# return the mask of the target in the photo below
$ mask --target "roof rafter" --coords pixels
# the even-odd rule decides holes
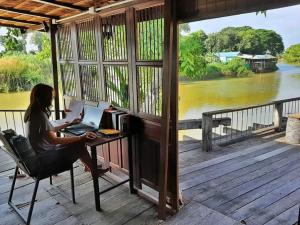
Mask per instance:
[[[5,24],[0,22],[0,27],[16,28],[23,29],[27,30],[28,28],[29,27],[15,25],[11,24]]]
[[[0,16],[0,20],[3,20],[11,22],[16,22],[25,24],[34,25],[39,25],[42,23],[38,22],[30,21],[18,19],[13,18],[9,17],[6,17]]]
[[[38,17],[50,19],[59,19],[59,17],[57,16],[48,15],[40,13],[33,12],[25,10],[16,9],[11,7],[0,6],[0,10],[3,11],[11,12],[20,14],[25,15],[33,16]]]
[[[72,3],[59,2],[55,0],[49,1],[51,0],[32,0],[35,2],[46,4],[52,5],[58,7],[69,9],[76,10],[85,11],[89,9],[85,7],[84,7],[71,4]]]

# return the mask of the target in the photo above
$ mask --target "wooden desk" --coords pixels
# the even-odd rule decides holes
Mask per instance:
[[[129,182],[130,192],[132,194],[136,193],[136,190],[134,189],[133,182],[133,166],[132,161],[133,163],[132,154],[132,138],[130,134],[126,133],[122,133],[118,135],[108,136],[102,135],[98,133],[97,132],[98,137],[96,139],[92,140],[86,142],[86,146],[90,148],[93,167],[94,172],[95,171],[99,171],[97,169],[98,164],[97,163],[97,147],[106,144],[110,145],[110,143],[116,141],[121,140],[124,138],[128,138],[128,159],[129,175],[129,179],[127,179],[100,192],[99,187],[98,172],[93,178],[94,194],[96,210],[101,212],[100,201],[100,195],[109,191],[125,183]],[[64,131],[59,132],[67,136],[74,136],[74,135],[68,132]],[[109,151],[111,151],[111,149],[109,146]]]
[[[100,201],[100,195],[109,191],[127,182],[129,182],[130,191],[132,194],[136,192],[135,191],[133,185],[133,175],[132,154],[132,145],[131,134],[121,133],[120,135],[108,136],[102,136],[98,137],[94,140],[92,140],[88,142],[86,142],[86,146],[90,148],[93,167],[93,171],[97,171],[97,146],[100,146],[104,144],[108,144],[108,145],[112,142],[123,139],[124,138],[128,138],[128,154],[129,178],[100,192],[99,189],[99,185],[98,174],[94,175],[93,177],[94,193],[96,210],[101,212]],[[109,146],[109,151],[111,151],[110,147]]]

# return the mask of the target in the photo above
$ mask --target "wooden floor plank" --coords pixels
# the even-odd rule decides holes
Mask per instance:
[[[297,177],[297,178],[272,191],[265,195],[253,201],[234,211],[230,216],[235,219],[238,220],[246,219],[254,214],[258,213],[263,209],[279,200],[300,188],[300,177]]]
[[[243,161],[237,162],[231,165],[217,169],[211,168],[210,172],[203,173],[203,171],[196,172],[189,174],[184,177],[184,181],[180,181],[180,187],[183,191],[187,189],[195,186],[213,179],[217,177],[224,176],[224,175],[233,171],[238,170],[263,160],[265,160],[260,157],[260,158],[253,157],[255,158],[250,158]],[[281,148],[283,149],[281,150],[287,151],[292,148],[294,147],[292,146],[286,146]]]
[[[187,167],[183,168],[180,172],[180,175],[182,175],[190,173],[204,168],[210,166],[229,160],[233,158],[240,157],[238,156],[246,155],[252,152],[274,145],[279,144],[275,141],[271,141],[260,145],[254,146],[251,147],[245,150],[233,153],[210,160]]]
[[[296,160],[292,162],[267,174],[259,177],[258,178],[245,183],[234,188],[228,191],[223,192],[216,195],[202,202],[205,205],[212,208],[216,208],[221,205],[231,201],[236,198],[242,195],[260,187],[273,181],[281,177],[281,176],[285,176],[288,172],[291,172],[291,176],[295,175],[295,171],[300,171],[300,160]]]
[[[239,222],[232,219],[228,217],[201,204],[197,202],[193,201],[186,206],[176,215],[166,222],[166,224],[171,225],[236,225],[240,224]]]
[[[245,220],[247,225],[253,225],[264,224],[272,220],[290,208],[294,206],[299,204],[300,200],[300,189],[299,189],[294,192],[267,207],[260,211],[257,215],[249,217],[249,218]]]
[[[217,194],[217,193],[226,191],[251,180],[268,173],[289,163],[289,162],[300,158],[300,155],[298,151],[290,150],[290,151],[269,159],[267,159],[255,164],[233,172],[229,174],[223,176],[197,186],[192,189],[188,189],[184,194],[185,197],[189,197],[201,202]]]
[[[279,215],[265,224],[266,225],[294,225],[298,221],[299,205],[295,205]]]

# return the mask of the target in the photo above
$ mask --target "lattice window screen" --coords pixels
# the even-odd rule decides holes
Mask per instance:
[[[161,116],[162,102],[162,68],[158,67],[142,66],[143,67],[138,67],[137,73],[138,83],[138,94],[139,112],[141,112],[157,116]]]
[[[164,17],[163,6],[159,6],[157,7],[149,8],[141,10],[136,11],[136,17],[137,25],[136,23],[137,41],[137,60],[142,61],[155,61],[162,60],[163,56],[163,44],[164,36],[163,38],[164,30]]]
[[[66,63],[68,64],[61,64],[60,69],[61,69],[62,79],[63,91],[65,95],[72,96],[76,97],[76,82],[75,78],[74,65],[70,63]]]
[[[126,25],[126,20],[125,13],[121,14],[120,14],[102,18],[101,22],[102,26],[101,29],[103,41],[103,56],[105,61],[126,61],[127,59],[127,48]]]
[[[96,59],[96,39],[95,26],[95,22],[94,20],[90,20],[77,24],[77,30],[78,48],[79,60],[90,60],[95,61]]]
[[[82,99],[90,101],[99,101],[100,99],[99,91],[100,91],[99,79],[98,74],[98,70],[96,65],[80,65],[80,74],[82,93]]]
[[[113,65],[109,66],[105,66],[104,69],[106,86],[106,90],[107,100],[113,104],[115,106],[125,108],[127,109],[129,106],[129,100],[128,79],[128,67],[126,66],[116,66]]]
[[[70,26],[60,26],[58,29],[58,42],[59,54],[59,58],[62,60],[72,60],[73,58],[72,48],[71,41],[71,30]]]

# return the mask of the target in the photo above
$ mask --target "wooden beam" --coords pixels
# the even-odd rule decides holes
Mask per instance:
[[[33,25],[39,25],[42,23],[38,22],[30,21],[18,19],[13,18],[9,17],[0,16],[0,20],[8,21],[10,22],[14,22],[26,24]]]
[[[284,0],[286,1],[278,0],[263,0],[265,1],[257,0],[217,0],[219,1],[211,0],[188,0],[190,1],[182,0],[178,0],[177,7],[177,18],[179,22],[189,22],[202,20],[222,17],[254,12],[264,10],[268,10],[285,7],[291,6],[295,5],[300,4],[299,0]]]
[[[60,119],[59,106],[59,94],[58,75],[57,56],[56,45],[56,41],[57,25],[52,24],[51,19],[49,25],[50,29],[50,33],[51,51],[51,58],[52,66],[53,82],[55,94],[54,98],[55,108],[55,119]]]
[[[10,7],[0,6],[0,10],[3,11],[11,12],[23,15],[33,16],[38,17],[50,19],[59,19],[59,17],[57,16],[48,15],[40,13],[33,12],[25,10],[17,9],[16,9],[12,7]]]
[[[173,54],[175,54],[173,46],[174,31],[177,29],[173,27],[176,26],[175,16],[176,14],[175,5],[175,1],[169,0],[165,0],[164,13],[165,22],[164,31],[164,45],[163,68],[162,93],[162,122],[160,142],[160,153],[159,176],[159,197],[158,218],[165,220],[166,218],[166,204],[167,192],[168,170],[169,166],[168,159],[169,152],[170,122],[170,110],[171,88],[172,67],[173,63]]]
[[[29,27],[15,25],[11,24],[4,24],[0,22],[0,27],[16,28],[23,29],[27,30],[28,28]]]
[[[49,1],[51,0],[34,0],[32,1],[37,2],[39,3],[51,5],[57,7],[68,9],[75,10],[84,11],[88,10],[88,8],[76,5],[70,4],[72,3],[59,2],[55,0]]]

